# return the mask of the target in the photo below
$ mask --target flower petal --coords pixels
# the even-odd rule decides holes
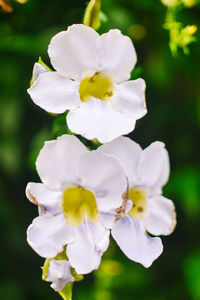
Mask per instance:
[[[57,71],[64,76],[66,76],[71,79],[80,80],[82,73],[87,70],[97,70],[96,62],[93,54],[94,46],[96,42],[99,37],[98,33],[91,28],[80,24],[69,26],[67,31],[60,32],[53,37],[51,41],[48,49],[48,53],[51,61],[51,63],[56,70]]]
[[[86,274],[98,268],[100,263],[101,257],[104,251],[107,249],[109,241],[109,230],[102,227],[100,229],[100,224],[85,223],[78,227],[76,231],[75,241],[71,243],[67,246],[67,255],[69,259],[70,263],[75,269],[78,274]]]
[[[92,151],[83,155],[80,160],[78,166],[78,170],[81,180],[81,185],[85,188],[93,191],[97,200],[98,210],[104,212],[108,212],[121,206],[122,200],[121,196],[126,190],[127,186],[127,182],[123,167],[118,160],[114,157],[109,156],[102,152],[98,151]]]
[[[48,112],[55,113],[62,113],[69,109],[76,108],[80,104],[80,100],[77,83],[60,75],[59,73],[55,72],[43,72],[37,79],[31,87],[27,90],[34,103],[42,108]]]
[[[156,258],[162,253],[163,249],[162,243],[160,238],[156,237],[152,238],[146,234],[144,229],[142,225],[136,220],[130,217],[126,217],[124,218],[119,218],[116,222],[111,232],[113,237],[117,243],[120,248],[128,258],[141,264],[145,267],[149,267]]]
[[[44,73],[49,71],[44,67],[44,66],[39,63],[35,63],[33,69],[33,82],[34,82],[38,79],[39,75],[43,74]]]
[[[145,85],[146,87],[144,80],[140,78],[140,79],[128,81],[122,83],[118,85],[116,85],[116,95],[111,102],[111,106],[115,109],[130,116],[137,120],[138,119],[142,117],[147,113],[145,99]]]
[[[149,187],[151,187],[151,194],[157,194],[161,193],[161,189],[163,185],[167,182],[169,175],[169,160],[167,150],[163,147],[165,147],[164,143],[160,142],[154,142],[148,147],[142,151],[139,161],[138,166],[138,177],[141,184],[142,185]]]
[[[59,253],[63,251],[63,247],[68,243],[74,241],[74,229],[67,225],[65,220],[62,214],[60,214],[53,216],[40,216],[34,219],[32,223],[27,230],[27,240],[29,244],[39,255],[43,257],[50,258],[55,257]]]
[[[136,53],[134,47],[130,38],[121,34],[120,30],[115,29],[108,32],[100,36],[97,42],[96,51],[96,55],[98,56],[100,68],[107,71],[113,71],[116,83],[120,82],[130,79],[130,74],[137,61]]]
[[[117,213],[115,211],[112,213],[100,213],[99,216],[99,220],[98,220],[101,225],[106,228],[111,229],[114,223]]]
[[[48,271],[48,275],[45,280],[49,282],[52,282],[51,287],[56,291],[58,291],[64,288],[67,283],[74,282],[75,280],[75,279],[71,274],[71,267],[69,262],[65,260],[56,260],[54,259],[50,261]]]
[[[36,167],[39,175],[43,183],[51,189],[59,190],[64,188],[66,184],[78,184],[79,180],[76,169],[76,165],[81,156],[88,151],[84,145],[76,137],[69,135],[64,135],[55,140],[51,141],[47,141],[40,152],[38,157],[36,161]]]
[[[88,102],[80,104],[82,105],[78,109],[72,110],[68,113],[67,118],[67,123],[70,130],[75,133],[83,136],[88,139],[92,139],[97,138],[101,143],[105,143],[110,141],[118,137],[118,136],[127,134],[133,130],[135,126],[135,120],[129,116],[128,116],[113,109],[109,104],[97,99],[94,99]]]
[[[153,197],[148,199],[148,202],[149,210],[148,214],[142,221],[145,227],[148,232],[154,235],[167,235],[171,233],[174,229],[176,224],[176,216],[175,209],[174,205],[172,201],[162,196],[155,196]]]
[[[142,150],[140,146],[129,138],[127,137],[120,137],[110,142],[105,144],[98,148],[99,151],[103,151],[105,153],[116,156],[124,166],[128,179],[129,182],[129,186],[137,185],[137,173],[136,175],[137,166],[140,155],[142,152]]]
[[[59,206],[61,197],[62,197],[62,193],[57,191],[55,191],[48,189],[44,184],[31,182],[27,184],[26,191],[26,195],[29,200],[33,203],[43,208],[45,214],[49,214],[54,215],[52,214],[57,214],[61,211]]]
[[[99,223],[89,223],[88,221],[89,228],[91,232],[91,236],[93,237],[95,245],[96,251],[97,251],[102,255],[107,249],[109,245],[109,243],[110,231],[103,226]]]

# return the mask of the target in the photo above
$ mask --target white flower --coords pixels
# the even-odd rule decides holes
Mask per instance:
[[[167,235],[172,232],[176,224],[176,218],[175,209],[172,201],[166,198],[161,195],[163,185],[167,182],[169,175],[169,163],[168,154],[162,142],[154,142],[143,151],[138,144],[125,137],[121,137],[100,147],[99,150],[118,158],[126,169],[129,186],[129,188],[124,195],[124,200],[122,206],[117,210],[114,225],[112,225],[108,219],[108,227],[112,227],[111,234],[121,249],[130,259],[140,263],[148,268],[152,263],[162,252],[163,248],[161,239],[157,237],[151,238],[146,231],[153,235]]]
[[[71,271],[71,267],[69,261],[65,260],[58,260],[54,259],[50,261],[48,269],[48,274],[45,280],[49,282],[52,282],[51,287],[56,291],[62,290],[65,286],[67,283],[71,283],[75,281],[75,278],[72,276]]]
[[[28,92],[35,103],[50,113],[61,113],[70,110],[67,116],[67,123],[70,130],[89,139],[97,138],[102,143],[110,141],[119,136],[131,132],[135,126],[135,121],[146,114],[145,95],[144,96],[145,84],[144,80],[140,79],[127,81],[136,62],[136,55],[135,50],[131,41],[127,36],[122,35],[119,30],[111,30],[101,36],[91,28],[78,24],[69,27],[67,31],[60,32],[52,38],[48,51],[51,62],[56,71],[50,72],[44,72],[35,78],[35,82],[28,90]]]
[[[117,159],[99,151],[88,151],[86,147],[75,137],[70,135],[64,135],[55,140],[46,142],[39,155],[36,162],[37,171],[43,183],[28,183],[26,190],[26,194],[29,200],[40,207],[40,216],[34,219],[27,231],[27,239],[29,244],[40,256],[48,258],[53,258],[59,253],[63,251],[63,247],[67,244],[66,254],[72,267],[80,274],[88,273],[99,266],[102,254],[107,249],[109,242],[109,229],[105,228],[101,224],[101,220],[107,212],[113,211],[122,204],[121,195],[126,188],[127,183],[123,167]]]

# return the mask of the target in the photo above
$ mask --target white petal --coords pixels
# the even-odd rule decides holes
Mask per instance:
[[[169,175],[169,161],[168,154],[165,148],[164,149],[165,145],[161,142],[154,142],[148,147],[142,151],[139,161],[138,166],[138,178],[142,185],[149,187],[153,188],[152,189],[151,193],[155,194],[156,193],[160,193],[161,191],[162,186],[165,184],[168,179]]]
[[[160,238],[156,237],[152,238],[146,234],[144,229],[142,225],[136,220],[130,217],[126,217],[118,219],[111,232],[113,237],[121,249],[128,258],[136,262],[141,263],[144,267],[149,267],[158,256],[162,253],[163,249],[162,243]]]
[[[50,258],[55,257],[59,253],[63,251],[63,247],[74,239],[74,229],[73,229],[67,225],[65,220],[62,214],[54,216],[40,216],[34,219],[32,223],[27,230],[27,240],[29,244],[39,255],[43,257]]]
[[[127,137],[120,137],[110,142],[105,144],[98,148],[99,151],[102,151],[108,154],[116,156],[120,161],[123,165],[126,171],[127,176],[129,181],[129,186],[137,185],[137,173],[136,175],[137,166],[140,155],[142,152],[142,150],[140,146],[129,138]]]
[[[76,231],[75,241],[67,246],[67,255],[69,259],[70,263],[75,269],[77,273],[81,274],[85,274],[89,273],[95,269],[99,267],[100,262],[103,251],[107,249],[109,241],[109,230],[103,228],[99,229],[99,225],[89,223],[85,223],[78,227]]]
[[[33,69],[33,82],[34,82],[38,79],[39,75],[43,74],[44,73],[49,71],[44,67],[44,66],[39,63],[35,63]]]
[[[80,100],[78,86],[75,82],[62,76],[56,72],[45,72],[41,74],[31,87],[27,90],[30,96],[34,102],[36,104],[48,112],[55,113],[64,113],[67,109],[71,109],[76,107],[80,104]]]
[[[76,165],[81,156],[88,151],[84,145],[76,137],[69,135],[64,135],[55,140],[51,141],[47,141],[40,152],[38,157],[36,161],[36,167],[39,175],[43,183],[47,186],[52,189],[59,190],[64,188],[66,184],[78,184],[79,180],[76,169]]]
[[[127,182],[123,167],[117,159],[99,151],[92,151],[83,155],[80,160],[78,166],[78,171],[81,178],[81,185],[87,189],[92,190],[95,194],[99,210],[105,212],[110,212],[111,210],[115,209],[121,205],[122,199],[121,195],[126,191],[127,186]]]
[[[58,291],[64,288],[67,283],[70,283],[75,281],[74,277],[71,274],[71,267],[68,261],[64,260],[56,260],[54,259],[50,261],[50,262],[48,270],[48,275],[46,279],[45,280],[49,282],[52,282],[51,287],[56,291]]]
[[[100,224],[106,228],[111,229],[114,223],[116,216],[117,215],[115,211],[112,213],[101,213],[99,214],[99,218],[98,220]]]
[[[167,151],[164,147],[163,151],[162,156],[163,154],[163,164],[161,173],[156,182],[154,186],[154,193],[158,193],[162,191],[162,187],[166,184],[169,178],[170,170],[170,165],[169,156]]]
[[[120,31],[115,29],[116,30],[111,30],[107,33],[101,35],[97,43],[97,55],[99,60],[99,64],[102,70],[110,71],[114,72],[115,82],[121,82],[130,79],[130,74],[137,60],[136,53],[133,45],[129,37],[122,35]]]
[[[93,52],[94,52],[94,47],[96,42],[99,37],[98,33],[91,28],[80,24],[69,26],[67,31],[61,32],[54,36],[51,41],[49,46],[48,51],[51,63],[56,70],[62,75],[75,80],[80,80],[82,73],[87,70],[96,70],[96,63]]]
[[[26,195],[29,200],[33,203],[39,206],[41,206],[45,214],[56,214],[60,212],[61,212],[59,205],[62,194],[61,192],[55,191],[48,189],[44,184],[29,182],[26,188]]]
[[[109,230],[103,226],[99,223],[89,223],[88,221],[89,227],[89,228],[91,231],[91,236],[93,237],[95,245],[96,251],[97,251],[102,255],[107,249],[109,245],[110,230]]]
[[[135,119],[128,116],[113,109],[109,104],[97,99],[94,99],[86,103],[82,103],[78,109],[72,110],[68,113],[67,118],[67,123],[70,130],[75,133],[83,136],[88,139],[92,139],[97,138],[101,143],[105,143],[110,141],[118,137],[118,136],[127,134],[133,130],[135,126]]]
[[[116,95],[111,102],[111,106],[115,109],[132,117],[137,120],[145,115],[147,111],[146,109],[145,96],[145,83],[143,79],[136,79],[138,80],[127,81],[122,83],[118,85],[116,85]]]
[[[160,196],[155,196],[153,197],[148,199],[148,204],[149,210],[148,214],[142,221],[145,227],[148,232],[154,235],[167,235],[171,233],[174,229],[176,224],[176,216],[175,209],[174,205],[172,201],[164,197]]]

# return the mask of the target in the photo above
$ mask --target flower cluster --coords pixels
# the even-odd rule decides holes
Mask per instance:
[[[172,201],[162,196],[162,188],[169,178],[169,158],[164,144],[160,142],[154,142],[144,150],[130,138],[121,136],[132,131],[135,125],[135,121],[145,115],[146,109],[144,92],[145,84],[143,79],[130,80],[130,74],[136,62],[136,54],[131,39],[121,34],[119,30],[111,30],[101,36],[91,28],[83,25],[72,25],[67,30],[57,34],[51,41],[48,51],[52,65],[56,71],[52,71],[43,64],[36,63],[34,67],[32,84],[28,91],[33,101],[48,112],[59,114],[69,110],[67,117],[67,125],[73,133],[79,134],[88,139],[96,138],[103,144],[96,150],[89,150],[73,135],[62,135],[55,140],[47,141],[42,148],[36,161],[36,168],[42,183],[28,183],[26,190],[26,196],[30,201],[38,206],[39,214],[28,228],[27,233],[27,239],[29,244],[38,254],[46,259],[43,269],[43,279],[50,282],[53,289],[60,291],[73,282],[78,280],[80,274],[87,274],[99,267],[102,255],[109,247],[110,233],[117,244],[128,258],[147,267],[163,252],[162,240],[157,236],[170,234],[174,229],[176,222],[175,208]]]

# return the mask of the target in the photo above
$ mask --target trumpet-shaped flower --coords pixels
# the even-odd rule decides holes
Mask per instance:
[[[154,142],[143,151],[138,144],[125,137],[121,137],[100,147],[99,150],[107,154],[117,157],[121,162],[125,168],[128,180],[129,187],[123,197],[123,201],[122,206],[117,209],[115,213],[115,223],[106,225],[112,228],[112,235],[115,240],[121,249],[129,259],[133,260],[142,264],[148,268],[152,263],[162,252],[163,248],[160,237],[150,237],[147,232],[153,235],[167,235],[172,232],[176,224],[176,218],[175,209],[172,201],[162,196],[162,187],[167,182],[169,174],[169,161],[168,154],[162,142]]]
[[[66,244],[66,254],[72,267],[80,274],[89,273],[94,269],[98,268],[103,252],[107,249],[109,242],[109,230],[103,226],[104,219],[108,212],[113,211],[120,206],[122,201],[121,195],[126,188],[127,183],[123,167],[117,159],[99,151],[88,151],[86,147],[75,137],[70,135],[63,135],[56,140],[44,142],[46,143],[40,152],[36,162],[37,171],[41,179],[42,183],[28,183],[26,190],[27,197],[30,201],[39,206],[40,215],[33,220],[27,231],[27,239],[29,244],[40,256],[48,258],[54,258],[58,253],[62,252]]]
[[[41,72],[32,85],[28,90],[28,92],[35,103],[45,110],[51,113],[62,113],[68,110],[67,119],[67,123],[70,130],[89,139],[97,138],[102,143],[110,141],[121,135],[127,134],[133,130],[135,126],[135,121],[146,114],[145,95],[144,96],[145,84],[143,79],[129,80],[131,72],[136,62],[136,53],[130,38],[121,34],[120,30],[111,30],[101,36],[91,28],[78,24],[69,27],[67,31],[60,32],[52,38],[48,50],[48,52],[52,65],[56,71],[50,72]]]

